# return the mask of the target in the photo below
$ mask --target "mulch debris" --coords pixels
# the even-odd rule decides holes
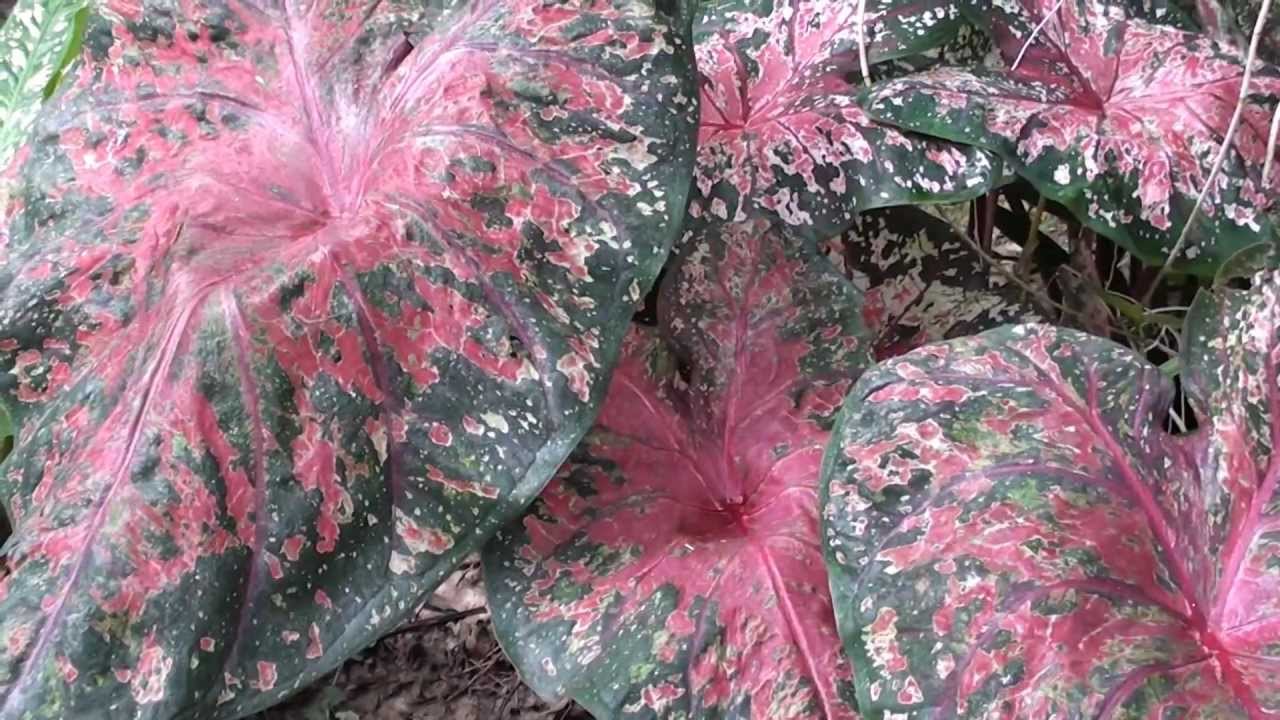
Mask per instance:
[[[570,700],[547,703],[525,686],[502,652],[492,632],[477,558],[464,563],[437,591],[413,618],[326,678],[277,707],[254,716],[253,720],[591,720],[591,716]]]

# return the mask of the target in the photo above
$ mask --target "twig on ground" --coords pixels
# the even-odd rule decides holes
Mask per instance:
[[[506,716],[506,712],[517,691],[521,685],[519,682],[512,682],[507,690],[501,703],[498,708],[496,715],[496,720],[501,720]]]
[[[413,622],[400,627],[385,635],[383,639],[440,626],[454,622],[486,612],[488,607],[481,606],[467,610],[447,612],[441,615]]]
[[[1209,173],[1201,189],[1173,248],[1143,298],[1143,305],[1149,303],[1157,287],[1177,258],[1181,255],[1201,207],[1217,179],[1240,124],[1247,98],[1261,38],[1268,18],[1271,0],[1262,0],[1257,20],[1255,24],[1245,59],[1241,85],[1235,108],[1222,142]]]
[[[500,648],[495,647],[476,668],[471,671],[471,678],[463,687],[456,691],[446,699],[446,703],[452,702],[468,692],[481,677],[485,676],[488,672],[503,656]]]

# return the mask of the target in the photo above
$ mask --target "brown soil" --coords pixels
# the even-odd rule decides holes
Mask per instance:
[[[502,652],[491,630],[477,560],[469,561],[453,574],[413,619],[346,664],[335,673],[302,692],[283,705],[255,716],[252,720],[591,720],[591,716],[571,701],[545,702],[524,685]]]

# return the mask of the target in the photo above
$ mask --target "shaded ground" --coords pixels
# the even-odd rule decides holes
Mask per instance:
[[[339,671],[279,707],[255,716],[252,720],[591,720],[591,716],[571,702],[544,703],[521,682],[491,633],[477,559],[466,562],[419,612],[418,617],[344,665]]]

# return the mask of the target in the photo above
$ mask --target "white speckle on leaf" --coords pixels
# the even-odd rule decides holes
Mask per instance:
[[[503,433],[508,433],[510,428],[506,420],[500,415],[491,412],[481,413],[481,420],[492,428]]]

